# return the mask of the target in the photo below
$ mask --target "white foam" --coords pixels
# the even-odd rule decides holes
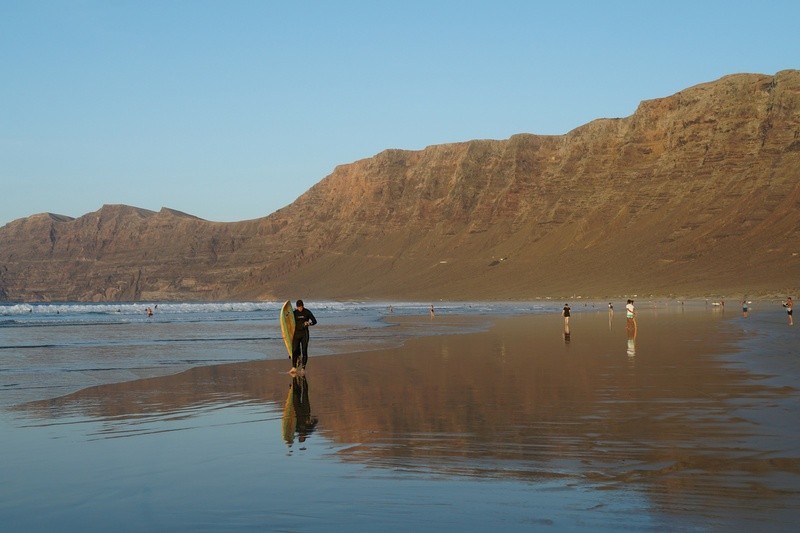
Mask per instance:
[[[242,313],[276,313],[283,303],[277,301],[257,302],[216,302],[212,303],[192,302],[154,302],[100,303],[23,303],[9,305],[0,305],[0,316],[17,316],[32,315],[40,317],[62,315],[120,315],[137,316],[144,315],[147,308],[153,309],[156,314],[171,315]],[[394,313],[411,314],[426,314],[432,303],[420,302],[364,301],[309,301],[308,306],[315,314],[384,314],[391,308]],[[494,313],[512,309],[534,312],[542,310],[544,306],[539,303],[444,302],[432,302],[437,312],[468,313]]]
[[[171,314],[206,313],[239,312],[276,311],[280,309],[280,304],[276,302],[248,302],[226,303],[181,303],[137,302],[138,303],[96,304],[70,303],[38,304],[24,304],[4,305],[0,306],[0,316],[27,315],[27,314],[46,315],[71,314],[115,314],[138,315],[143,314],[148,307],[160,313]]]

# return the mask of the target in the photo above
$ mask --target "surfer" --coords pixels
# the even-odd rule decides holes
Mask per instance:
[[[317,324],[317,321],[312,312],[305,308],[302,300],[297,300],[294,312],[295,324],[295,329],[292,344],[292,367],[291,372],[296,372],[299,363],[301,363],[301,371],[305,369],[308,357],[308,346],[310,337],[309,332],[309,327]]]

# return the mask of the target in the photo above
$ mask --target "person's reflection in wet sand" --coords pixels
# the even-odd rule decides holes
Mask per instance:
[[[570,340],[570,328],[568,323],[564,323],[564,331],[563,336],[565,344],[569,344]]]
[[[627,355],[631,358],[635,357],[636,353],[635,343],[636,341],[637,328],[635,326],[627,329]]]
[[[309,389],[308,382],[305,376],[294,376],[291,384],[289,390],[284,408],[282,424],[283,430],[283,437],[285,441],[290,447],[294,444],[295,434],[299,443],[304,443],[306,440],[314,431],[318,422],[317,418],[312,416],[309,399]]]

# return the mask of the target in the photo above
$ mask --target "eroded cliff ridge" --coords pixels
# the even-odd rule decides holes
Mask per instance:
[[[739,73],[659,99],[644,101],[630,118],[599,119],[560,136],[516,135],[506,140],[481,140],[433,146],[417,151],[387,150],[371,158],[340,166],[290,205],[262,219],[220,224],[168,209],[155,212],[124,206],[107,206],[76,219],[50,214],[35,215],[0,227],[0,300],[200,300],[282,298],[520,299],[578,294],[597,297],[627,294],[764,294],[796,292],[800,277],[800,70],[767,75]]]

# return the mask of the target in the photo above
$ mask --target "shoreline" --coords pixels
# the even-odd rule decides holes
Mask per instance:
[[[433,297],[428,299],[375,296],[350,299],[305,296],[307,302],[330,302],[345,303],[362,302],[372,304],[394,304],[403,305],[426,304],[458,304],[481,303],[497,305],[505,302],[518,304],[566,301],[598,302],[623,301],[630,298],[648,301],[655,300],[665,302],[702,302],[708,300],[723,300],[738,304],[744,296],[749,300],[764,302],[782,301],[789,295],[794,296],[800,294],[800,287],[781,291],[774,290],[754,292],[743,290],[729,290],[710,291],[702,294],[692,293],[681,294],[640,291],[635,293],[613,294],[603,296],[578,294],[560,295],[541,295],[532,297],[470,298],[445,299]],[[34,306],[47,305],[139,305],[146,306],[150,304],[216,304],[220,305],[249,303],[264,304],[272,303],[281,304],[285,300],[271,299],[194,299],[188,298],[170,299],[156,298],[133,300],[55,300],[51,299],[29,300],[18,300],[12,299],[0,300],[0,306],[30,305]]]
[[[499,317],[507,313],[515,315],[515,304],[511,302],[498,306],[490,302],[469,302],[479,307],[483,305],[493,306],[490,311],[476,311],[468,313],[448,310],[448,305],[463,305],[458,302],[442,302],[433,320],[424,312],[407,314],[379,312],[376,319],[385,326],[365,331],[363,337],[358,336],[334,340],[318,335],[312,335],[312,359],[323,357],[355,355],[359,353],[403,348],[409,341],[422,337],[454,334],[459,335],[468,335],[478,332],[486,332],[496,326]],[[651,312],[682,313],[706,313],[711,317],[729,322],[732,327],[742,327],[747,334],[756,334],[768,337],[784,330],[785,311],[772,301],[751,300],[749,318],[745,321],[740,320],[741,309],[738,304],[718,307],[713,306],[710,300],[679,301],[675,300],[643,300],[636,300],[637,313],[640,318]],[[582,315],[608,316],[607,300],[574,300],[572,304],[572,315],[571,324],[573,328]],[[535,311],[523,311],[521,315],[535,319],[547,317],[560,322],[561,300],[537,301],[524,302],[535,307]],[[218,366],[219,362],[212,360],[206,363],[199,361],[186,368],[179,369],[178,373],[195,368]],[[160,371],[150,376],[146,370],[132,381],[172,375]],[[614,318],[624,320],[624,304],[615,305]],[[267,357],[267,361],[285,361],[284,349],[278,349],[278,357]],[[263,360],[262,356],[247,360],[254,363]],[[764,371],[765,366],[752,367],[757,372]],[[755,340],[756,347],[746,349],[758,351],[760,342]],[[113,385],[120,382],[110,381],[98,385]],[[782,369],[771,369],[766,370],[781,373]],[[280,339],[276,339],[275,345],[282,346]],[[265,326],[269,333],[271,326],[269,322]],[[246,361],[231,361],[235,364]]]

